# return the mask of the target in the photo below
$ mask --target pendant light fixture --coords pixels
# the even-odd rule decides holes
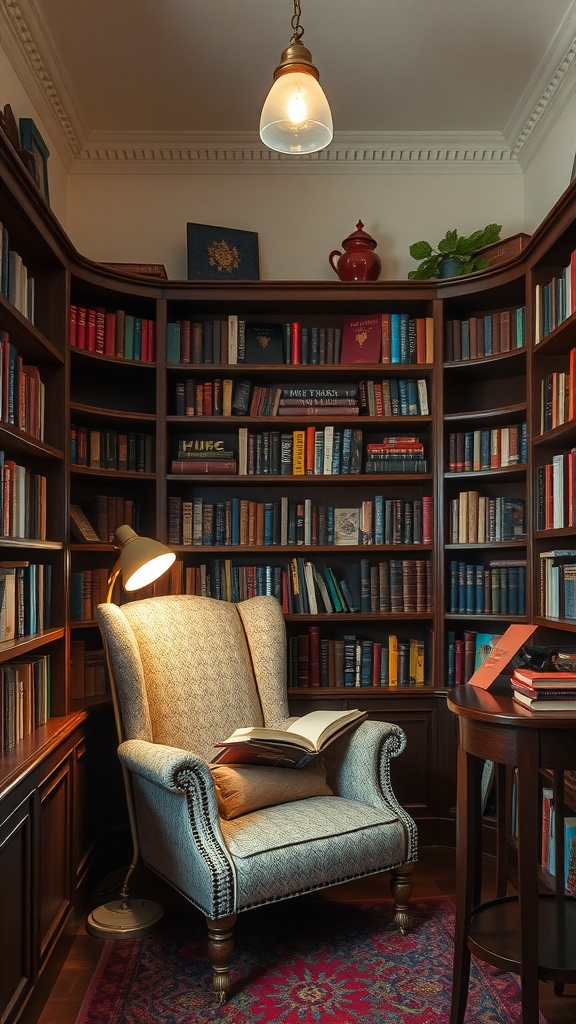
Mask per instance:
[[[301,42],[304,30],[300,24],[300,0],[293,0],[294,12],[291,22],[293,34],[290,44],[283,52],[279,63],[274,72],[274,82],[264,104],[260,120],[260,136],[266,147],[281,153],[300,155],[316,152],[326,147],[333,138],[333,127],[331,111],[325,95],[319,83],[319,72],[313,63],[310,51]]]

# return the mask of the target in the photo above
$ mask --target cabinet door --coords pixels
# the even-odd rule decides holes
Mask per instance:
[[[39,894],[38,905],[39,945],[41,961],[45,958],[54,938],[58,933],[71,904],[71,765],[71,761],[68,757],[43,781],[38,791],[39,820],[38,863]]]
[[[0,916],[0,1020],[6,1021],[15,1017],[31,985],[32,966],[30,954],[31,946],[31,916],[32,894],[31,865],[32,831],[31,798],[27,797],[0,825],[0,905],[2,909]]]

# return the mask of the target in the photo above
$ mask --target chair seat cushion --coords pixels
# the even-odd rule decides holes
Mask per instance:
[[[230,820],[262,808],[317,796],[332,795],[332,790],[327,783],[325,770],[320,759],[318,758],[301,769],[249,766],[212,766],[211,771],[215,784],[219,815],[226,820]]]
[[[392,868],[404,863],[407,853],[407,839],[404,824],[392,811],[335,796],[313,798],[258,810],[233,820],[221,822],[222,832],[233,861],[236,874],[236,909],[240,911],[250,907]]]

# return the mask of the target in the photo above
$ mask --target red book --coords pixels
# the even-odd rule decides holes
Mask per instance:
[[[390,313],[386,313],[382,314],[381,335],[381,362],[388,365],[391,361],[391,347],[390,324]],[[421,362],[425,362],[424,358]]]
[[[348,318],[344,320],[340,364],[377,364],[381,362],[382,348],[382,314],[378,314],[371,316],[363,316]]]
[[[301,362],[301,324],[298,322],[293,322],[291,326],[291,363],[298,366]]]
[[[236,460],[173,460],[171,464],[171,474],[200,475],[212,474],[233,475],[237,473],[237,465]]]
[[[107,312],[105,315],[104,340],[104,354],[108,356],[114,357],[115,353],[116,333],[116,312]]]
[[[426,333],[427,327],[426,322],[426,318],[422,317],[418,317],[416,320],[416,361],[418,364],[422,364],[426,363]]]

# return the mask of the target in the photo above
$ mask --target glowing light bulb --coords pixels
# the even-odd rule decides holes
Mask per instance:
[[[307,106],[303,95],[300,88],[296,87],[289,97],[287,105],[287,114],[291,123],[295,125],[300,125],[307,119]]]

